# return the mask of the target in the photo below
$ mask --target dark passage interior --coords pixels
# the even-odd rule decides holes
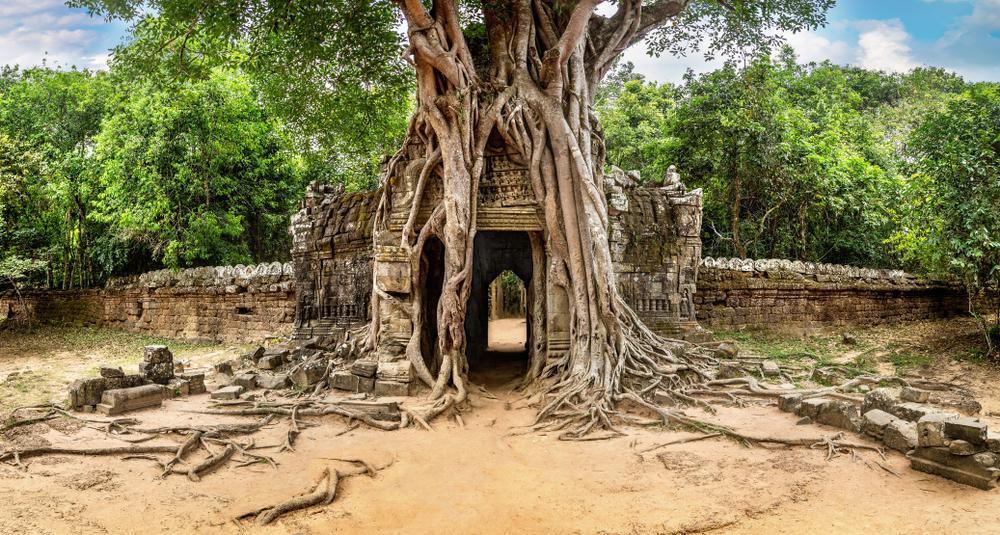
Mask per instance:
[[[481,231],[476,234],[474,245],[472,286],[466,317],[467,354],[470,368],[470,380],[480,384],[501,384],[524,374],[527,368],[528,358],[527,346],[532,333],[529,314],[523,315],[526,326],[525,345],[503,347],[504,351],[489,351],[490,284],[504,271],[511,271],[529,288],[533,274],[532,251],[531,242],[526,232],[506,231]],[[531,302],[530,294],[526,301]]]

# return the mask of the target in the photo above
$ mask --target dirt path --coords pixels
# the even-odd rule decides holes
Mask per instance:
[[[194,484],[179,475],[163,480],[151,461],[50,456],[32,461],[26,472],[0,465],[0,534],[94,533],[255,533],[296,534],[329,533],[591,533],[614,534],[691,533],[1000,533],[1000,491],[985,492],[910,470],[904,456],[890,452],[887,464],[899,477],[863,461],[875,459],[871,453],[825,461],[824,451],[748,448],[718,438],[641,453],[648,447],[690,434],[657,429],[628,429],[629,436],[598,442],[559,442],[553,435],[519,434],[535,414],[510,387],[494,387],[495,400],[475,394],[463,428],[452,420],[435,422],[433,433],[413,428],[391,433],[359,429],[338,436],[346,422],[333,416],[302,432],[294,452],[277,454],[278,472],[262,464],[238,469],[232,464]],[[332,457],[360,457],[385,468],[376,478],[355,477],[343,483],[337,500],[329,506],[294,513],[265,528],[236,526],[230,519],[240,514],[303,493]],[[795,418],[767,405],[722,410],[714,418],[744,431],[793,437],[832,435],[838,430],[816,426],[795,426]],[[122,445],[89,428],[58,420],[25,428],[12,439],[24,444]],[[237,419],[184,412],[206,406],[207,396],[167,401],[162,409],[132,413],[148,426],[194,422],[215,423]],[[254,437],[258,445],[278,443],[286,427],[282,421]],[[225,359],[228,348],[202,349],[193,361]],[[984,406],[1000,407],[992,393],[983,391]],[[1000,426],[1000,418],[986,418],[992,425]]]

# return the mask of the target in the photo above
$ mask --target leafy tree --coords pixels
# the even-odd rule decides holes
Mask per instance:
[[[64,288],[89,286],[95,277],[89,253],[93,235],[99,232],[88,221],[90,201],[94,193],[94,176],[88,160],[107,105],[110,88],[106,75],[87,71],[54,71],[43,67],[25,70],[5,69],[0,87],[0,131],[8,136],[8,142],[22,145],[44,163],[23,179],[19,200],[23,213],[33,225],[22,225],[10,231],[22,233],[16,239],[24,253],[47,261],[57,283]]]
[[[579,435],[607,422],[623,392],[649,394],[663,376],[633,372],[651,362],[684,361],[635,318],[615,286],[607,238],[606,209],[599,193],[605,163],[599,124],[591,111],[599,82],[626,47],[649,39],[654,52],[683,53],[704,43],[707,54],[763,49],[776,42],[781,31],[795,31],[820,25],[833,0],[654,0],[621,0],[609,17],[595,12],[601,0],[551,0],[500,2],[331,0],[311,3],[232,0],[193,2],[186,0],[76,0],[102,14],[154,24],[149,43],[153,50],[176,49],[176,64],[184,68],[246,51],[241,66],[275,71],[274,87],[293,88],[320,82],[359,99],[360,109],[400,72],[400,51],[416,73],[416,109],[399,153],[387,166],[388,185],[400,177],[399,160],[423,161],[419,181],[440,180],[447,202],[435,207],[430,221],[418,231],[436,235],[444,245],[446,281],[437,307],[437,345],[443,360],[430,371],[416,350],[408,353],[421,379],[434,386],[431,398],[443,399],[443,408],[455,400],[445,387],[455,385],[458,401],[464,400],[466,368],[464,322],[471,281],[470,258],[476,230],[473,207],[476,184],[485,166],[484,151],[489,139],[499,139],[524,162],[531,162],[530,173],[539,208],[543,210],[553,274],[567,293],[572,309],[570,348],[562,364],[549,371],[560,377],[551,393],[554,401],[538,415],[541,420],[557,414],[572,421],[570,435]],[[398,238],[402,250],[418,266],[423,242],[410,223]],[[386,334],[379,331],[380,321],[373,321],[361,347],[371,352]],[[417,309],[409,347],[419,349],[423,330]],[[545,356],[540,352],[531,366],[530,380],[542,373]],[[400,11],[407,27],[405,45],[396,31]],[[338,76],[313,78],[310,69],[316,66]],[[372,290],[373,310],[381,310],[382,293]],[[186,50],[186,43],[199,44],[198,54]],[[391,201],[391,186],[382,192]]]
[[[287,229],[288,218],[304,188],[301,162],[291,156],[288,142],[277,122],[263,111],[246,78],[216,70],[204,81],[181,84],[169,91],[132,91],[108,119],[96,141],[95,160],[100,172],[100,194],[93,217],[107,226],[118,243],[136,244],[169,267],[247,263],[287,257],[290,246]]]
[[[934,272],[954,276],[963,281],[968,292],[970,311],[982,326],[989,354],[996,358],[1000,347],[1000,308],[986,312],[991,296],[994,306],[1000,306],[997,293],[1000,288],[1000,172],[1000,83],[974,84],[959,96],[950,100],[939,110],[928,113],[910,135],[908,152],[912,159],[912,177],[907,183],[905,207],[900,215],[900,227],[893,241],[902,252]]]

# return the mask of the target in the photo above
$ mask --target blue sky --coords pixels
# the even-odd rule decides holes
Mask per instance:
[[[890,71],[905,71],[920,65],[940,66],[955,71],[971,80],[1000,81],[1000,0],[840,0],[828,16],[829,24],[820,30],[787,36],[802,61],[831,61]],[[63,0],[0,0],[0,64],[38,65],[45,61],[50,65],[101,68],[106,66],[109,49],[120,42],[127,29],[123,24],[89,17],[84,10],[66,8]],[[696,55],[682,58],[651,58],[638,46],[626,52],[626,58],[636,64],[639,71],[658,81],[679,81],[687,68],[702,71],[714,68],[719,62],[708,63]]]

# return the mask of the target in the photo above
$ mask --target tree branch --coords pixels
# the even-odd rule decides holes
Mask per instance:
[[[641,41],[654,29],[664,24],[667,20],[676,16],[686,8],[690,0],[660,0],[642,8],[642,15],[637,30],[632,36],[626,48]]]

